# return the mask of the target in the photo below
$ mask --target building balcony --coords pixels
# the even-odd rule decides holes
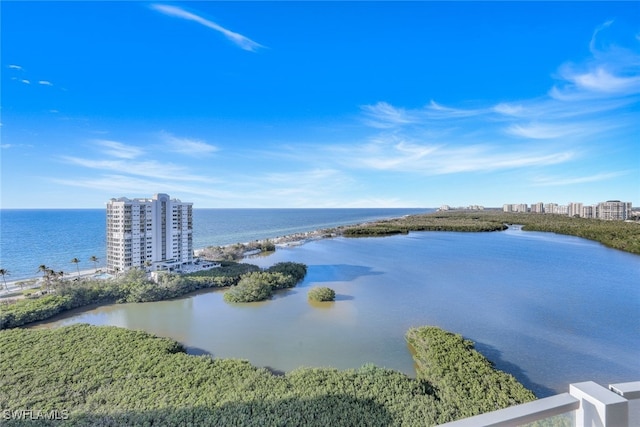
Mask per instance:
[[[556,425],[553,418],[562,417],[565,422],[557,425],[569,425],[577,427],[627,427],[640,426],[640,381],[613,384],[606,388],[592,381],[570,384],[569,392],[541,399],[531,402],[443,424],[440,427],[502,427],[525,426],[531,423],[541,422],[542,426],[546,420],[551,425]]]

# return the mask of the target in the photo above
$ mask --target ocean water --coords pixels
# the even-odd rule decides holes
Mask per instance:
[[[106,260],[106,209],[34,210],[0,210],[0,268],[8,270],[7,281],[13,281],[39,276],[38,267],[43,264],[56,271],[74,272],[77,266],[69,261],[75,257],[82,261],[78,264],[79,270],[95,268],[89,260],[94,255],[100,260],[95,267],[104,267]],[[408,208],[404,209],[389,208],[355,209],[194,209],[194,248],[239,243],[320,229],[418,213],[432,212],[433,209]]]

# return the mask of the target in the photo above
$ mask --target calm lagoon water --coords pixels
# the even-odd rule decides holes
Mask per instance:
[[[271,256],[246,260],[263,267],[285,260],[308,264],[308,276],[293,290],[279,292],[271,301],[235,306],[223,302],[223,291],[211,291],[171,301],[106,306],[49,323],[46,327],[84,322],[97,325],[112,325],[144,330],[180,341],[193,353],[207,352],[214,356],[246,358],[256,365],[286,372],[301,366],[330,366],[338,368],[354,368],[370,362],[415,376],[414,366],[403,336],[410,327],[433,324],[461,334],[477,343],[477,348],[504,370],[511,373],[541,397],[568,390],[568,383],[591,380],[604,384],[640,379],[640,287],[640,257],[574,237],[509,229],[505,232],[483,233],[428,232],[381,238],[337,238],[312,242],[299,247],[279,250]],[[311,286],[330,286],[338,295],[337,302],[310,305],[305,294]]]

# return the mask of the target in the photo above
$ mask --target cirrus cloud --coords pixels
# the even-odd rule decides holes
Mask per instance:
[[[183,19],[196,22],[204,26],[214,30],[222,34],[239,47],[244,50],[254,52],[263,47],[265,47],[241,34],[229,30],[221,26],[214,22],[175,6],[160,4],[154,4],[150,6],[153,10],[155,10],[166,15]]]

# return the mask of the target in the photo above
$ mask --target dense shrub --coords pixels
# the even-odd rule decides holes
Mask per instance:
[[[0,329],[4,329],[11,328],[53,316],[71,308],[71,299],[67,296],[51,295],[36,299],[24,299],[18,302],[7,305],[3,305],[0,309]]]
[[[412,349],[418,377],[430,383],[434,388],[436,397],[443,402],[439,422],[443,423],[455,417],[467,417],[534,400],[535,396],[512,376],[494,368],[492,363],[474,349],[473,343],[459,335],[434,327],[411,328],[407,333],[406,338]]]
[[[241,278],[240,282],[235,286],[226,291],[224,295],[224,300],[228,302],[237,303],[243,303],[261,301],[267,299],[272,295],[273,289],[271,285],[266,281],[264,276],[270,274],[266,273],[249,273]]]
[[[459,380],[455,375],[446,375],[439,379],[436,388],[422,378],[412,379],[401,373],[368,364],[359,369],[300,368],[279,377],[246,361],[186,355],[181,345],[170,339],[154,337],[147,333],[114,327],[98,327],[83,324],[53,329],[13,329],[0,332],[0,407],[9,411],[27,408],[46,411],[66,409],[70,418],[63,425],[78,426],[160,425],[164,426],[201,425],[245,425],[249,426],[286,425],[324,426],[331,425],[429,426],[462,417],[453,408],[465,408],[476,404],[478,396],[466,392],[463,385],[448,383]],[[428,344],[439,351],[450,348],[456,357],[436,357],[428,364],[432,373],[453,371],[461,368],[473,351],[467,346],[449,345],[450,335],[437,333],[429,338]],[[499,396],[508,392],[501,381],[494,382],[489,363],[483,383],[486,396]],[[32,425],[33,421],[4,420],[5,426]],[[41,421],[33,425],[59,425],[60,421]],[[450,389],[461,390],[456,396],[441,391]],[[499,404],[487,406],[498,407],[505,404],[502,398]]]
[[[267,240],[260,242],[259,247],[260,250],[264,252],[272,252],[276,250],[276,247],[274,243],[267,239]]]
[[[292,262],[281,262],[275,264],[266,270],[267,272],[274,273],[281,273],[285,275],[291,276],[293,283],[290,287],[294,286],[298,283],[303,280],[306,275],[307,271],[307,266],[304,264]]]
[[[308,291],[308,298],[309,300],[322,302],[327,301],[335,301],[335,292],[333,289],[326,287],[314,287]]]
[[[306,274],[306,265],[292,262],[285,262],[276,264],[263,272],[253,272],[242,275],[237,285],[231,288],[225,293],[224,298],[226,302],[241,303],[252,302],[264,300],[269,298],[275,290],[290,288],[295,286],[303,279]]]

